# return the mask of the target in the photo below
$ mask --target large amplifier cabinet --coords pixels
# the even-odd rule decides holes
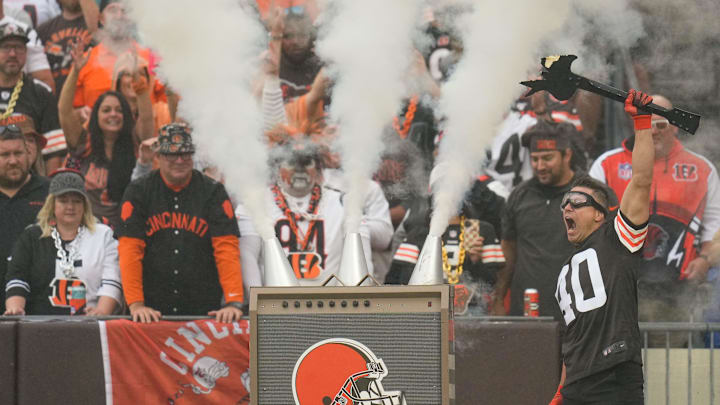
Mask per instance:
[[[445,405],[454,403],[454,386],[452,380],[455,360],[452,338],[452,291],[448,285],[427,286],[333,287],[284,287],[252,288],[250,308],[251,332],[251,405],[292,405],[371,404]]]

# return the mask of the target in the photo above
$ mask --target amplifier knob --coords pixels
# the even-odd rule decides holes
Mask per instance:
[[[301,305],[299,301],[295,301],[294,303],[294,307],[296,308],[300,308]]]
[[[343,300],[341,303],[341,305],[343,308],[347,307],[347,302]]]

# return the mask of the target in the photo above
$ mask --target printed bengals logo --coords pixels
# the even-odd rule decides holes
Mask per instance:
[[[131,202],[127,201],[123,203],[121,210],[121,218],[124,222],[128,220],[132,215],[134,208]]]
[[[234,213],[233,208],[231,203],[227,198],[223,203],[222,205],[224,212],[230,220],[234,218]]]
[[[299,279],[314,279],[319,277],[322,271],[321,262],[321,258],[316,252],[292,252],[288,254],[288,258],[296,276]]]
[[[87,290],[84,282],[79,279],[68,279],[54,278],[49,285],[52,287],[52,294],[48,297],[52,306],[66,308],[71,308],[71,314],[74,314],[83,309],[86,303],[86,292]]]

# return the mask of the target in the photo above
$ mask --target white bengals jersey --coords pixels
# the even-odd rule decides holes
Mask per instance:
[[[533,174],[531,169],[528,149],[521,146],[521,137],[526,130],[537,123],[537,119],[533,116],[515,111],[511,111],[501,125],[499,130],[493,141],[486,166],[485,173],[497,181],[501,182],[507,190],[511,190],[523,181],[531,178]]]
[[[275,234],[284,250],[299,282],[304,286],[314,286],[323,284],[328,277],[339,270],[345,234],[344,223],[345,212],[343,204],[344,193],[324,185],[316,215],[308,214],[311,195],[297,198],[284,194],[289,208],[296,214],[301,214],[302,219],[297,222],[298,233],[294,232],[288,218],[271,197],[267,199],[268,212],[274,225]],[[241,237],[250,236],[259,236],[254,228],[250,216],[240,203],[236,211]],[[373,273],[370,257],[371,248],[367,225],[363,222],[360,228],[364,250],[368,264],[368,270]],[[264,260],[262,256],[258,259],[258,268],[263,275]]]

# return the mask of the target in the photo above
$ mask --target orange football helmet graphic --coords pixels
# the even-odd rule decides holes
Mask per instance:
[[[293,394],[296,405],[406,405],[403,392],[398,391],[384,391],[381,381],[389,373],[384,362],[365,346],[357,341],[341,338],[333,338],[318,342],[306,350],[297,361],[293,373]]]

